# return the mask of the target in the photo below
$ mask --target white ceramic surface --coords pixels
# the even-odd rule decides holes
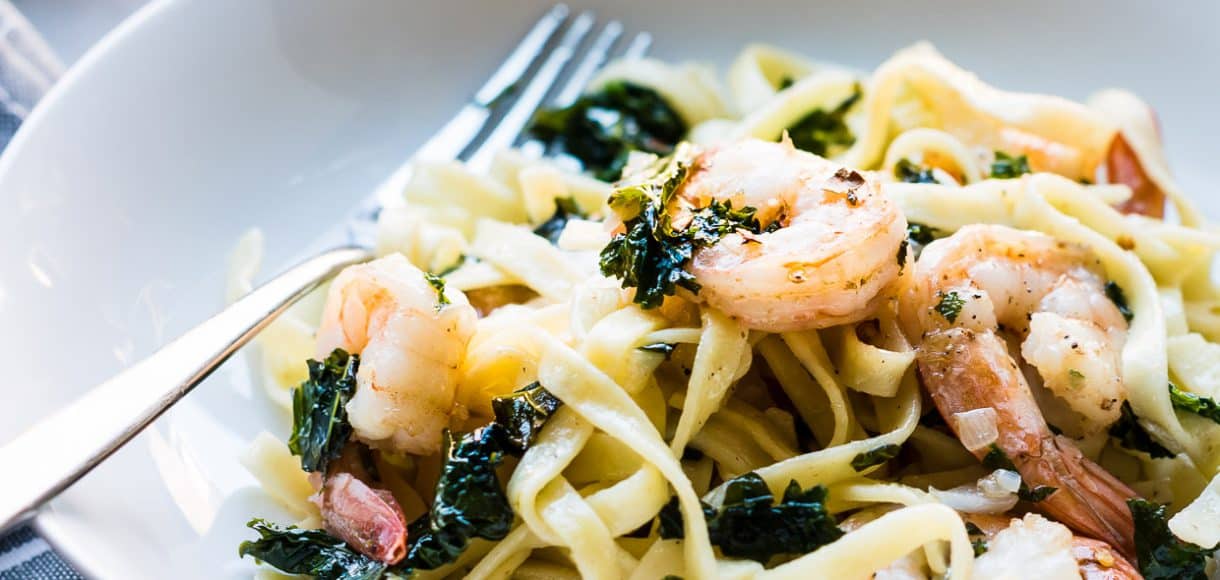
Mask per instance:
[[[142,10],[88,53],[45,100],[0,160],[0,226],[0,350],[6,362],[0,385],[0,441],[219,308],[226,256],[240,232],[254,225],[266,229],[269,265],[283,265],[385,176],[453,112],[546,5],[546,0],[467,2],[181,0],[161,2]],[[1173,169],[1212,216],[1220,213],[1206,170],[1215,167],[1220,120],[1213,107],[1220,92],[1220,4],[1212,2],[1139,3],[1031,1],[987,4],[970,1],[838,2],[803,0],[768,2],[577,1],[656,34],[655,54],[724,64],[744,42],[767,41],[868,70],[894,50],[919,39],[931,39],[951,58],[1000,86],[1053,92],[1079,98],[1111,84],[1129,87],[1144,95],[1161,113]],[[238,562],[235,549],[249,515],[277,513],[249,489],[252,481],[235,460],[244,443],[260,430],[286,431],[236,363],[205,384],[116,457],[60,498],[38,521],[47,537],[89,574],[109,578],[248,576],[250,564]],[[20,477],[21,466],[1,466],[0,479]]]

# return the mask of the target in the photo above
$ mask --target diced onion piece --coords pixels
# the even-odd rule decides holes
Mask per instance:
[[[960,512],[967,513],[994,514],[1003,513],[1010,510],[1016,505],[1018,498],[1016,494],[1009,494],[999,498],[988,497],[984,494],[974,485],[964,485],[947,490],[929,489],[929,493],[938,501]]]
[[[989,498],[996,499],[1005,498],[1015,493],[1019,490],[1022,479],[1019,474],[1015,471],[1004,469],[999,469],[980,479],[977,486],[980,492],[985,496]]]
[[[997,423],[997,414],[991,406],[954,414],[952,418],[954,422],[960,440],[967,449],[973,452],[987,447],[995,442],[998,438]]]

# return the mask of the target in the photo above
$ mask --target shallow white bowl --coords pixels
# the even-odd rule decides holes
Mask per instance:
[[[517,2],[461,2],[183,0],[158,2],[137,14],[87,55],[37,109],[0,161],[0,349],[6,361],[0,395],[0,442],[220,307],[226,256],[240,233],[255,225],[267,231],[269,265],[282,266],[384,178],[461,104],[548,3],[544,0]],[[1155,105],[1163,121],[1172,167],[1211,215],[1220,215],[1220,201],[1213,192],[1220,119],[1214,107],[1220,91],[1220,37],[1213,32],[1220,10],[1215,2],[1137,3],[977,2],[661,2],[600,2],[599,12],[656,35],[655,54],[725,64],[743,43],[765,40],[868,71],[895,49],[929,38],[952,59],[1002,87],[1054,92],[1076,98],[1114,84],[1134,89]],[[250,563],[237,561],[236,548],[250,515],[277,513],[257,495],[235,457],[258,430],[286,431],[237,364],[231,364],[124,450],[56,501],[37,521],[46,537],[88,574],[108,578],[248,576]],[[20,476],[22,466],[1,466],[0,479]]]

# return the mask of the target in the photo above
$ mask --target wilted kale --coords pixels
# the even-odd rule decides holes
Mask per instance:
[[[1026,155],[1021,155],[1014,157],[1000,151],[995,151],[995,159],[991,165],[991,177],[994,178],[1006,179],[1015,178],[1031,172]]]
[[[341,349],[336,349],[323,361],[307,360],[309,378],[293,391],[293,428],[288,444],[290,452],[301,457],[302,469],[308,472],[324,471],[331,460],[338,456],[352,433],[345,407],[355,391],[359,357],[348,353]]]
[[[614,181],[619,178],[630,152],[639,151],[661,155],[668,155],[688,130],[686,123],[672,106],[657,91],[625,81],[609,82],[596,92],[584,95],[569,107],[541,111],[535,116],[529,129],[532,134],[548,145],[554,145],[580,160],[587,171],[603,181]]]
[[[897,456],[901,449],[901,446],[896,444],[886,444],[856,455],[851,461],[851,465],[855,471],[860,472],[866,469],[883,463]]]
[[[895,177],[902,182],[911,183],[938,183],[933,174],[932,168],[921,166],[914,163],[905,158],[901,158],[896,164],[894,170]]]
[[[453,561],[462,553],[473,538],[492,540],[503,539],[510,530],[514,515],[495,470],[506,454],[519,456],[533,441],[541,427],[560,405],[560,401],[535,382],[508,396],[494,398],[492,405],[497,419],[488,425],[457,438],[445,432],[445,454],[434,501],[429,513],[410,525],[408,535],[411,545],[401,566],[405,569],[435,569]]]
[[[965,302],[955,290],[947,293],[941,293],[941,299],[934,309],[952,324],[960,314]]]
[[[1124,291],[1115,281],[1108,281],[1105,285],[1104,290],[1106,295],[1116,306],[1127,322],[1130,322],[1134,316],[1133,312],[1129,307]]]
[[[782,554],[805,554],[836,540],[843,535],[833,516],[826,511],[825,503],[827,489],[819,485],[803,491],[796,481],[791,481],[778,505],[762,477],[752,472],[728,481],[723,506],[718,511],[704,503],[703,507],[711,543],[719,548],[726,557],[745,557],[765,564],[772,556]],[[676,497],[661,510],[659,532],[662,538],[682,538],[684,534],[681,512]]]
[[[1178,409],[1194,413],[1220,424],[1220,405],[1214,399],[1202,396],[1182,390],[1172,383],[1169,383],[1170,398],[1173,406]]]
[[[555,198],[556,210],[550,218],[534,229],[533,233],[546,239],[553,244],[557,244],[560,237],[569,220],[575,218],[584,218],[585,216],[572,197]]]
[[[1126,500],[1135,522],[1135,546],[1140,571],[1146,580],[1204,580],[1208,577],[1205,570],[1208,556],[1220,547],[1204,548],[1181,540],[1172,534],[1167,524],[1164,506],[1139,498]]]
[[[1023,483],[1018,490],[1018,498],[1024,501],[1035,503],[1041,502],[1057,491],[1057,487],[1051,486],[1038,486],[1031,489]]]
[[[981,461],[984,467],[990,470],[1004,469],[1011,471],[1017,471],[1015,466],[1011,460],[1003,450],[998,445],[993,443],[989,447],[988,452]]]
[[[509,395],[493,398],[492,405],[496,423],[504,427],[506,440],[516,453],[524,453],[548,418],[562,405],[561,401],[541,386],[539,382],[535,382]]]
[[[862,98],[862,89],[858,83],[853,89],[853,93],[832,110],[816,109],[798,121],[787,129],[788,136],[795,147],[822,156],[837,153],[838,149],[849,147],[855,142],[855,137],[845,122],[846,113]]]
[[[386,569],[385,564],[352,550],[344,541],[334,537],[324,531],[299,529],[295,526],[281,527],[256,518],[246,525],[259,533],[260,539],[242,542],[239,547],[239,555],[253,557],[289,574],[309,574],[320,580],[374,580],[380,578]]]
[[[1122,403],[1120,418],[1109,428],[1109,435],[1117,439],[1120,445],[1126,448],[1147,453],[1154,458],[1173,458],[1175,454],[1154,440],[1151,436],[1140,424],[1129,402]]]
[[[697,248],[710,246],[730,232],[741,230],[755,234],[762,232],[753,207],[734,209],[729,201],[717,202],[692,212],[688,223],[680,230],[676,228],[666,210],[675,194],[685,181],[691,169],[689,155],[681,149],[671,157],[659,161],[652,175],[616,190],[609,200],[610,205],[624,221],[625,231],[614,236],[600,254],[599,264],[602,274],[619,278],[623,288],[636,287],[634,301],[645,309],[660,306],[665,296],[674,295],[678,286],[697,293],[701,287],[684,268]]]

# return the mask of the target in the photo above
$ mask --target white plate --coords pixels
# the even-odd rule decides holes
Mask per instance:
[[[0,163],[0,351],[5,361],[0,390],[0,442],[220,307],[226,255],[242,230],[263,227],[269,243],[268,264],[283,265],[385,176],[456,109],[545,7],[546,2],[460,2],[184,0],[158,3],[138,13],[80,61],[33,115],[1,159]],[[1118,6],[1112,2],[842,2],[661,2],[604,2],[599,11],[655,33],[658,56],[726,63],[743,43],[765,40],[868,71],[896,49],[924,37],[933,41],[952,59],[998,85],[1084,97],[1095,89],[1115,85],[1133,88],[1155,105],[1163,121],[1172,167],[1212,216],[1220,213],[1207,170],[1216,168],[1220,58],[1220,4],[1202,1]],[[236,559],[236,544],[249,534],[241,525],[251,515],[276,513],[248,488],[254,482],[235,461],[246,441],[264,427],[283,433],[260,394],[252,390],[242,365],[234,364],[212,379],[117,456],[65,494],[37,521],[44,534],[85,572],[107,578],[246,576],[251,566]],[[22,466],[1,466],[0,479],[18,477]]]

